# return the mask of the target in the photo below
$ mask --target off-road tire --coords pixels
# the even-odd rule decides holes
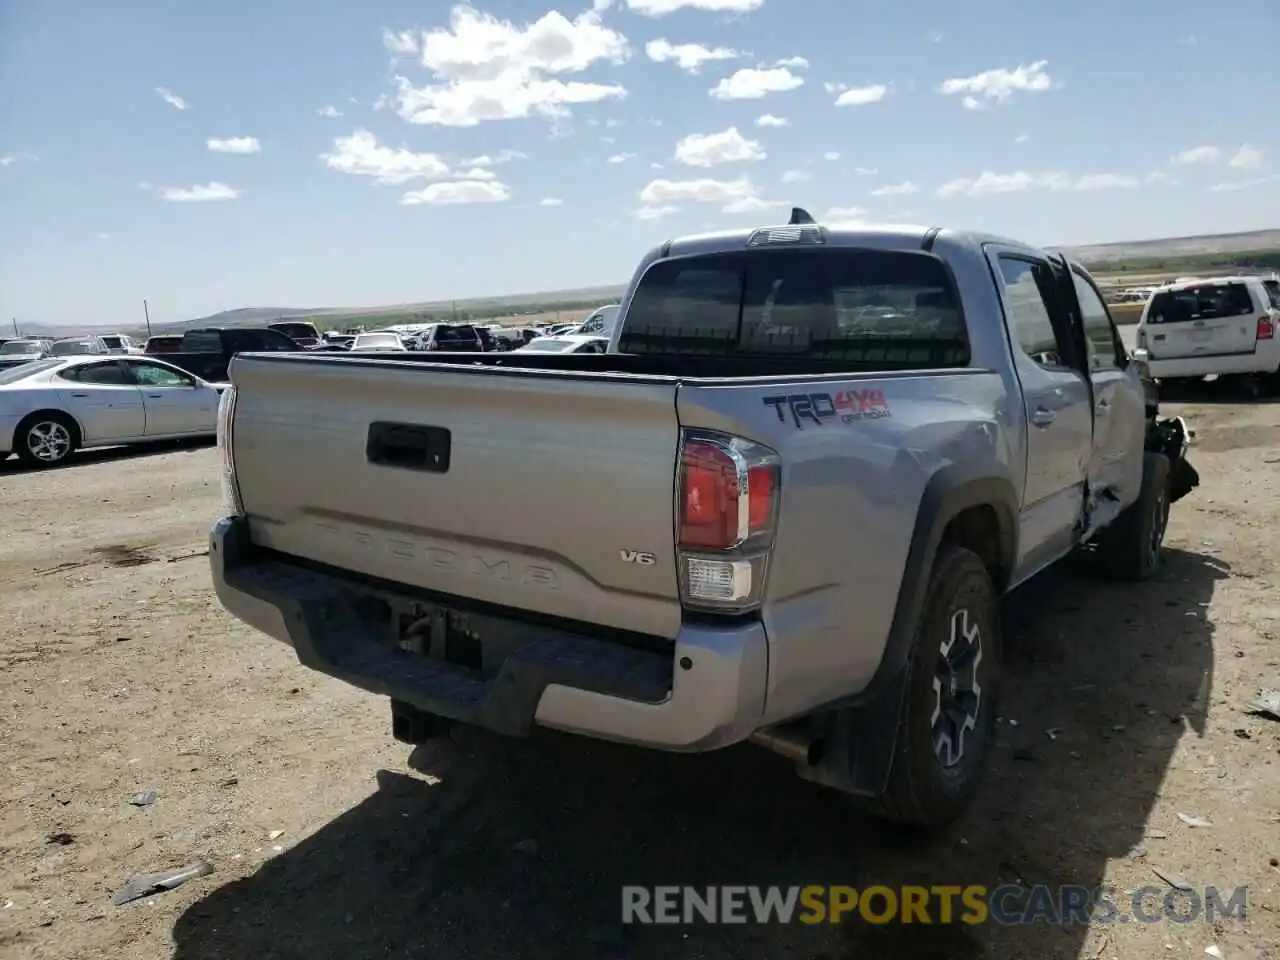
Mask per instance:
[[[29,466],[46,467],[58,466],[66,462],[78,448],[81,440],[78,426],[72,418],[58,411],[45,411],[31,414],[19,423],[14,433],[14,450],[20,461]],[[38,456],[33,449],[33,435],[42,430],[47,430],[50,424],[60,427],[65,435],[65,446],[60,448],[60,455],[53,459]]]
[[[1163,454],[1148,452],[1144,454],[1142,484],[1139,496],[1110,526],[1099,533],[1095,554],[1100,570],[1110,578],[1134,582],[1147,580],[1159,573],[1163,562],[1163,540],[1169,512],[1169,489],[1170,461]]]
[[[941,830],[957,819],[966,809],[982,782],[992,741],[1002,658],[1002,641],[999,596],[987,566],[974,551],[944,543],[934,562],[912,647],[893,761],[885,793],[862,801],[862,807],[875,816],[928,832]],[[932,717],[939,697],[933,686],[944,644],[952,640],[954,629],[963,629],[966,615],[968,628],[976,627],[981,657],[974,673],[981,688],[973,727],[962,734],[960,760],[953,766],[945,766],[936,749]]]

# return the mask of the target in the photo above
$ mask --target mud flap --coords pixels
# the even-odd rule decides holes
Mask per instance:
[[[797,773],[802,778],[827,787],[862,796],[879,797],[886,789],[898,742],[898,730],[905,696],[908,667],[904,666],[878,690],[873,698],[856,706],[838,708],[814,718],[812,734],[821,744],[817,765],[797,764]]]

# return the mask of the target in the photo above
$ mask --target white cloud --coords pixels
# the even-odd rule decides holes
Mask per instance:
[[[867,213],[864,209],[856,207],[842,207],[836,206],[828,209],[822,217],[823,221],[858,221]]]
[[[1124,175],[1104,173],[1105,174],[1088,175],[1081,177],[1074,185],[1074,189],[1081,190],[1122,189],[1130,189],[1138,187],[1142,183],[1139,179]]]
[[[1013,69],[995,68],[968,77],[947,79],[937,87],[937,92],[946,95],[963,94],[962,104],[968,109],[980,109],[989,104],[1001,105],[1016,93],[1038,93],[1053,89],[1053,80],[1046,71],[1048,60],[1041,60],[1027,65],[1020,65]]]
[[[730,76],[721,80],[709,93],[714,99],[724,100],[760,99],[770,93],[777,93],[796,89],[805,83],[804,79],[783,66],[768,68],[748,68],[740,69]]]
[[[765,159],[767,155],[758,141],[744,138],[735,126],[722,131],[709,134],[693,134],[679,140],[674,151],[674,159],[688,166],[707,168],[726,163],[752,161]]]
[[[776,128],[784,127],[789,125],[789,120],[785,118],[775,116],[771,114],[765,114],[757,118],[755,122],[757,126]]]
[[[1171,162],[1182,164],[1193,164],[1214,163],[1220,160],[1223,152],[1215,145],[1203,145],[1182,151],[1171,158]]]
[[[385,47],[392,55],[397,57],[410,56],[417,54],[420,48],[418,35],[412,30],[394,31],[384,29],[382,33],[382,40]]]
[[[1169,186],[1174,186],[1178,185],[1179,181],[1165,171],[1157,170],[1148,174],[1145,179],[1147,183]]]
[[[734,201],[725,206],[722,212],[729,215],[738,214],[755,213],[787,206],[787,201],[765,200],[757,196],[749,196],[740,200]]]
[[[1229,162],[1230,167],[1238,169],[1257,169],[1262,165],[1263,157],[1263,152],[1246,144],[1242,146]]]
[[[771,66],[794,69],[807,69],[810,65],[809,61],[805,58],[800,56],[792,56],[775,61]]]
[[[1207,189],[1211,192],[1220,192],[1245,190],[1275,182],[1280,182],[1280,174],[1271,174],[1264,176],[1243,180],[1224,182],[1212,185]]]
[[[731,13],[745,13],[759,9],[765,0],[624,0],[626,6],[629,10],[650,17],[661,17],[682,9],[690,9],[708,12]]]
[[[829,161],[836,161],[840,159],[841,155],[839,152],[833,151],[829,151],[823,154],[823,159]]]
[[[108,232],[102,232],[97,235],[99,240],[104,241],[108,241],[112,239],[112,235]]]
[[[626,91],[622,85],[560,80],[556,75],[582,72],[599,63],[621,64],[630,56],[625,36],[602,25],[599,12],[587,11],[571,20],[552,10],[533,23],[521,27],[464,5],[453,7],[450,27],[425,32],[421,46],[421,63],[431,71],[436,82],[417,88],[404,76],[396,76],[398,115],[410,123],[465,127],[488,121],[540,117],[555,120],[569,116],[569,106],[625,97]]]
[[[497,174],[487,167],[473,167],[469,169],[453,171],[448,175],[451,180],[498,180]]]
[[[1027,142],[1030,138],[1029,135],[1024,133],[1019,135],[1015,138],[1015,143],[1019,143],[1019,144]]]
[[[400,203],[407,206],[420,205],[450,205],[505,202],[511,198],[510,189],[504,184],[495,180],[462,180],[430,184],[422,189],[406,192],[401,197]]]
[[[623,163],[635,158],[635,154],[625,152],[612,155],[608,158],[607,162],[611,164],[618,164]]]
[[[564,202],[562,199],[555,197],[547,197],[539,200],[539,206],[548,208],[553,207],[558,207],[562,206]]]
[[[255,137],[233,137],[229,138],[211,138],[206,141],[207,147],[210,151],[215,152],[234,154],[253,154],[260,153],[262,148],[259,140]]]
[[[991,171],[985,171],[975,178],[959,178],[944,184],[936,191],[940,197],[965,196],[975,197],[1018,192],[1034,189],[1056,191],[1073,190],[1084,191],[1134,188],[1140,185],[1140,181],[1132,177],[1114,174],[1096,174],[1076,177],[1061,171],[996,173]]]
[[[650,60],[657,62],[674,62],[679,68],[695,75],[704,63],[734,59],[742,56],[741,52],[725,47],[709,48],[700,44],[688,43],[675,45],[663,38],[646,43],[645,51]]]
[[[882,101],[889,91],[889,86],[882,84],[878,84],[859,87],[853,87],[843,84],[833,84],[829,83],[824,85],[829,93],[839,93],[834,105],[838,107],[867,105]]]
[[[729,205],[757,195],[753,185],[747,178],[739,178],[731,181],[723,181],[711,179],[699,179],[683,181],[660,179],[652,181],[641,191],[639,199],[647,206],[656,208],[680,202],[717,203]]]
[[[638,219],[645,220],[657,220],[680,212],[680,207],[673,205],[645,205],[635,210],[635,215]]]
[[[348,174],[371,177],[384,184],[400,184],[415,179],[442,179],[449,176],[449,167],[439,156],[429,153],[416,153],[403,147],[395,148],[379,144],[373,134],[363,129],[358,129],[348,136],[336,138],[332,150],[320,156],[331,170]]]
[[[317,114],[320,116],[333,119],[343,116],[343,112],[333,105],[325,105],[317,110]]]
[[[877,188],[871,191],[871,195],[880,197],[889,196],[902,196],[911,195],[917,193],[919,189],[916,184],[910,181],[905,181],[901,183],[888,185]]]
[[[189,109],[189,104],[182,97],[163,87],[154,88],[156,94],[162,99],[178,110],[185,110]]]
[[[465,166],[474,166],[485,167],[512,162],[513,160],[528,159],[527,154],[517,150],[504,149],[493,155],[486,154],[471,158],[462,160],[461,164]]]
[[[866,176],[873,176],[879,173],[878,168],[873,168],[857,167],[853,170],[856,174]]]
[[[0,157],[0,167],[7,167],[17,163],[17,157],[12,155],[4,155]]]
[[[779,180],[785,184],[793,184],[807,181],[811,179],[810,175],[804,171],[796,169],[784,171]]]
[[[243,192],[220,182],[211,182],[204,185],[198,185],[187,188],[163,187],[159,189],[159,195],[161,199],[169,202],[190,203],[213,202],[237,199]]]

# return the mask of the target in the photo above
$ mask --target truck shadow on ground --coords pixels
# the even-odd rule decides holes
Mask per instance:
[[[129,459],[134,459],[186,450],[196,450],[215,446],[215,437],[211,437],[141,443],[136,445],[95,448],[77,451],[61,465],[52,468],[24,463],[15,456],[0,459],[0,475],[38,472],[47,469],[58,471]]]
[[[1100,885],[1108,860],[1124,856],[1140,841],[1178,739],[1203,734],[1213,668],[1212,629],[1205,607],[1228,567],[1202,554],[1171,549],[1161,578],[1138,586],[1107,584],[1068,574],[1030,584],[1010,600],[1006,693],[992,767],[981,800],[944,838],[924,841],[855,813],[845,798],[798,780],[783,760],[749,745],[699,757],[669,756],[550,734],[519,743],[472,732],[417,749],[413,766],[429,778],[379,771],[376,793],[245,879],[228,883],[191,906],[174,925],[179,959],[412,957],[455,958],[761,958],[937,960],[1092,957],[1086,925],[871,925],[855,915],[839,925],[622,926],[620,887],[631,884],[986,884]]]

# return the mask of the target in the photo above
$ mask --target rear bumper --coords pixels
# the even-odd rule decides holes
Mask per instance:
[[[1280,363],[1280,356],[1273,351],[1260,349],[1255,352],[1212,356],[1196,356],[1172,359],[1158,359],[1150,356],[1147,350],[1134,350],[1134,358],[1144,363],[1152,377],[1163,379],[1217,375],[1227,376],[1274,373]]]
[[[255,550],[241,518],[223,518],[211,528],[210,565],[216,594],[225,609],[250,626],[293,647],[303,666],[431,713],[513,736],[526,736],[535,725],[673,752],[704,752],[744,740],[756,730],[764,710],[767,682],[767,639],[759,622],[717,629],[684,626],[669,651],[658,653],[488,613],[474,613],[313,570]],[[407,649],[401,641],[407,624],[420,625],[427,653]],[[445,654],[453,646],[471,651],[466,658]]]

